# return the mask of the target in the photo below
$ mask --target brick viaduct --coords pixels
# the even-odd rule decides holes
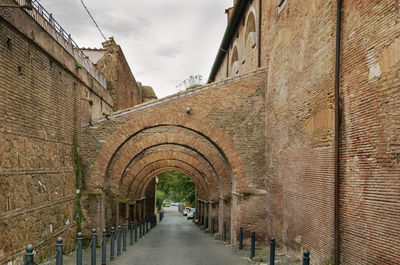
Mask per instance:
[[[0,264],[20,260],[24,245],[33,241],[45,258],[51,255],[55,237],[64,236],[66,247],[72,249],[76,231],[82,228],[86,234],[92,226],[99,229],[154,214],[155,178],[158,173],[174,170],[188,175],[196,184],[197,217],[216,218],[221,226],[226,221],[231,241],[235,246],[239,227],[243,227],[247,245],[250,232],[255,230],[260,244],[264,244],[267,237],[276,236],[278,247],[290,255],[297,256],[304,250],[311,250],[313,264],[400,264],[400,258],[400,133],[400,30],[398,1],[358,1],[236,0],[233,8],[228,9],[228,26],[210,75],[210,83],[202,87],[122,110],[103,117],[102,113],[112,112],[113,102],[101,79],[88,68],[78,69],[73,55],[76,50],[39,16],[18,9],[10,18],[0,17],[0,185],[0,243]],[[93,123],[88,125],[85,112],[89,101],[93,103],[90,116]],[[337,36],[337,19],[343,23]],[[81,210],[85,220],[79,220]]]
[[[257,182],[257,177],[264,172],[263,150],[258,143],[263,142],[264,120],[264,69],[241,77],[175,95],[112,115],[106,118],[94,121],[93,125],[85,127],[82,133],[84,163],[90,165],[85,175],[90,177],[85,180],[89,189],[94,191],[98,190],[98,207],[92,220],[98,220],[97,226],[104,227],[115,223],[124,223],[131,215],[130,210],[136,213],[135,208],[145,209],[147,213],[154,213],[154,195],[149,200],[146,196],[148,187],[159,173],[172,170],[179,171],[191,177],[197,185],[196,193],[197,214],[209,222],[210,228],[212,218],[218,220],[221,228],[224,221],[235,236],[236,227],[251,224],[258,218],[252,214],[257,207],[249,201],[243,209],[242,194],[256,194],[265,195],[261,189],[263,184]],[[117,201],[109,202],[108,197],[118,197]],[[225,97],[229,93],[233,93],[234,97]],[[248,164],[244,158],[253,162]],[[150,185],[152,189],[154,194],[154,185]],[[126,212],[120,213],[122,207]],[[134,218],[144,218],[140,215]],[[186,112],[189,105],[190,111]],[[265,233],[259,235],[265,237]]]

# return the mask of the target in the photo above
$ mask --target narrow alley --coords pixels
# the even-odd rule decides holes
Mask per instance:
[[[177,207],[173,206],[169,208],[165,208],[165,219],[146,236],[128,248],[128,251],[114,262],[122,265],[126,264],[145,265],[222,265],[239,265],[250,264],[245,257],[241,257],[232,247],[225,247],[221,241],[214,240],[210,234],[206,234],[189,220],[177,211]]]

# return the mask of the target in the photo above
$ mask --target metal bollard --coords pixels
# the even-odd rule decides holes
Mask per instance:
[[[122,251],[126,251],[127,241],[127,226],[125,223],[123,226],[123,246]]]
[[[91,250],[91,265],[96,265],[96,236],[97,238],[96,233],[96,229],[92,229],[92,233]]]
[[[139,224],[139,238],[142,238],[143,234],[142,233],[142,222],[140,219]]]
[[[251,232],[251,248],[250,259],[251,259],[255,257],[255,232]]]
[[[105,265],[106,265],[106,231],[105,228],[102,232],[102,263],[100,264]]]
[[[117,243],[117,256],[120,256],[121,254],[121,226],[118,226]]]
[[[26,248],[25,261],[25,265],[33,265],[35,264],[34,260],[34,256],[35,254],[33,252],[34,249],[33,245],[29,244]]]
[[[137,220],[135,220],[135,242],[137,242],[138,237],[138,233]]]
[[[217,218],[216,223],[216,232],[219,233],[219,221]]]
[[[223,228],[222,235],[223,242],[227,241],[226,240],[226,223],[224,220],[223,224]]]
[[[274,265],[275,263],[275,238],[271,238],[270,243],[270,265]]]
[[[239,242],[238,246],[239,250],[242,250],[243,246],[243,227],[240,227],[239,234]]]
[[[82,238],[83,236],[81,232],[78,232],[77,235],[77,241],[76,258],[76,264],[78,265],[82,265]]]
[[[63,263],[63,239],[60,237],[58,237],[56,243],[56,265],[62,265]]]
[[[115,227],[111,227],[111,231],[110,244],[110,261],[113,261],[115,258],[115,245],[114,247],[115,241]]]
[[[208,229],[209,225],[208,227],[209,223],[208,225],[209,222],[207,221],[209,220],[207,215],[206,220],[205,228]]]
[[[305,251],[304,254],[303,259],[303,263],[301,264],[305,265],[309,265],[310,263],[310,253],[309,251]]]
[[[130,245],[133,245],[134,235],[134,224],[132,220],[130,223]]]
[[[213,236],[215,232],[215,220],[216,219],[212,218],[211,223],[211,230]]]

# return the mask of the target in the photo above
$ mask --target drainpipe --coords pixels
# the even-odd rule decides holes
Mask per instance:
[[[339,265],[340,261],[340,218],[339,220],[340,200],[339,202],[340,182],[339,148],[340,132],[340,107],[339,96],[340,74],[340,57],[341,31],[342,9],[342,0],[337,0],[336,29],[336,47],[335,70],[335,89],[334,93],[335,99],[334,103],[335,105],[335,138],[334,142],[335,148],[334,152],[335,168],[335,194],[334,203],[335,207],[334,211],[335,243],[335,264]]]
[[[262,67],[261,66],[261,37],[262,19],[262,0],[259,0],[259,17],[258,15],[259,20],[258,41],[258,68]]]

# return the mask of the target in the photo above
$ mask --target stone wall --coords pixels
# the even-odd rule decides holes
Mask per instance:
[[[64,236],[67,249],[72,249],[72,236],[75,232],[75,203],[74,170],[72,156],[73,142],[78,143],[80,122],[79,112],[81,84],[78,79],[0,17],[0,52],[1,56],[0,71],[1,84],[0,103],[1,114],[0,131],[0,222],[1,237],[0,264],[11,260],[21,258],[25,246],[30,243],[35,244],[39,258],[53,255],[56,237]],[[6,46],[9,38],[11,45]]]
[[[0,241],[0,264],[11,262],[21,264],[26,245],[34,244],[37,255],[37,262],[53,256],[56,238],[61,235],[64,239],[65,251],[74,249],[76,228],[80,226],[77,215],[80,211],[76,198],[75,171],[79,166],[79,154],[72,150],[79,150],[81,122],[87,125],[89,119],[102,117],[102,112],[111,110],[112,106],[111,96],[85,69],[77,68],[75,59],[43,28],[37,23],[23,10],[15,9],[7,19],[0,17],[0,146]],[[91,99],[93,100],[81,116],[81,110]]]
[[[108,89],[112,95],[114,101],[113,110],[116,111],[125,109],[142,103],[142,93],[133,75],[120,46],[116,44],[114,40],[112,39],[103,43],[103,46],[106,51],[104,55],[96,64],[96,68],[100,70],[107,79]]]

